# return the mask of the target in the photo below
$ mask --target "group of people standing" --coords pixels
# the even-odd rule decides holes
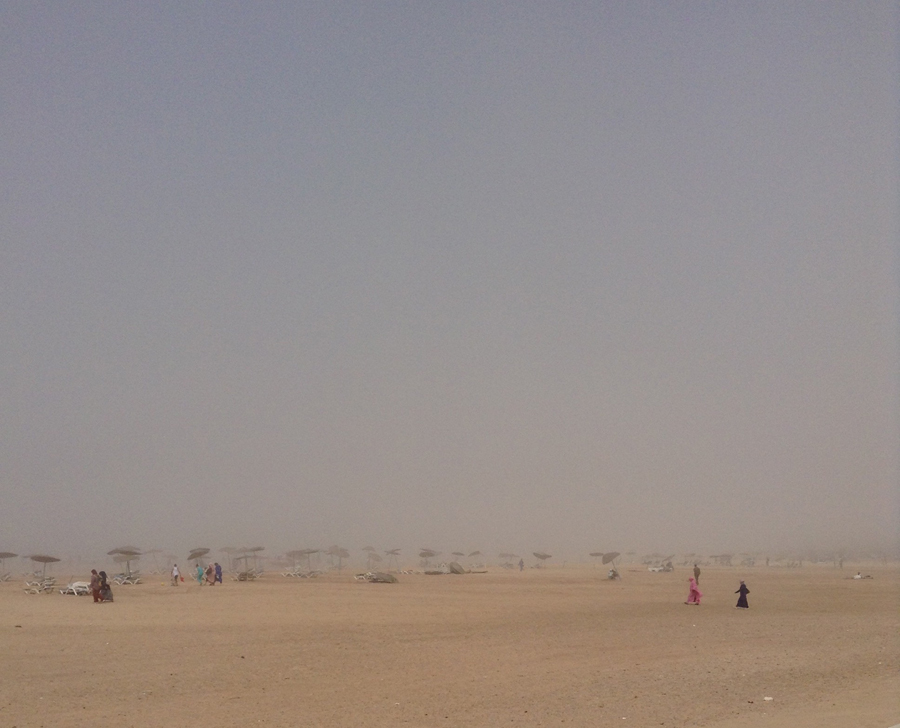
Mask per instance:
[[[108,577],[105,571],[98,571],[92,568],[91,575],[90,587],[94,603],[107,602],[113,602],[113,597],[111,589],[109,584]]]
[[[700,570],[698,565],[694,563],[693,576],[688,578],[689,584],[689,593],[685,604],[692,605],[699,605],[702,597],[703,596],[699,589],[699,582]],[[749,608],[747,597],[749,590],[746,586],[744,581],[741,579],[739,588],[735,593],[740,595],[735,608],[740,608],[745,609]]]
[[[219,584],[223,583],[223,573],[221,565],[217,562],[210,564],[204,569],[198,562],[196,569],[196,580],[200,586],[205,582],[209,585]],[[179,582],[184,580],[180,573],[176,563],[172,570],[172,585],[177,586]]]
[[[222,583],[222,567],[216,562],[213,564],[209,564],[205,570],[198,563],[197,568],[197,582],[202,585],[205,577],[206,584],[210,585],[214,585],[217,583]]]

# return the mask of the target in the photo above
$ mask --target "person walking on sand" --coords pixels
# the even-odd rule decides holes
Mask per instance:
[[[203,583],[204,571],[202,567],[198,561],[196,569],[196,578],[200,586]]]
[[[114,602],[112,591],[108,581],[108,577],[105,571],[99,571],[100,583],[100,596],[102,602]]]
[[[749,608],[747,598],[747,594],[749,594],[749,590],[746,586],[744,581],[741,579],[739,589],[734,593],[739,594],[739,598],[736,605],[736,608],[741,608],[745,609]]]
[[[172,585],[177,586],[179,582],[180,575],[179,570],[177,564],[174,564],[172,571]]]
[[[223,582],[222,573],[222,569],[221,565],[216,561],[214,565],[215,575],[215,581],[222,585]]]
[[[214,569],[212,564],[209,564],[205,572],[206,580],[208,585],[215,585],[216,582],[215,577]]]
[[[699,584],[699,578],[701,571],[697,563],[694,563],[693,568],[693,572],[695,581]]]
[[[699,605],[702,595],[698,588],[697,583],[694,577],[689,577],[689,593],[688,598],[685,604],[694,605]]]
[[[519,560],[518,565],[520,571],[521,573],[524,569],[524,560],[522,559]]]
[[[91,574],[90,587],[93,597],[94,604],[101,602],[100,589],[100,584],[101,582],[100,577],[96,569],[91,569]]]

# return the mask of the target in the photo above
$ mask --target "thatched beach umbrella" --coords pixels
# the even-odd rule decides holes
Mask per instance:
[[[303,550],[293,550],[286,553],[285,556],[291,559],[292,565],[292,570],[296,572],[296,560],[301,557],[305,555]]]
[[[400,549],[391,549],[384,552],[387,557],[388,555],[388,567],[390,567],[391,562],[393,559],[395,566],[399,571],[399,558]]]
[[[4,569],[4,563],[5,559],[9,558],[13,558],[19,555],[11,552],[0,552],[0,570]]]
[[[258,569],[258,560],[259,554],[266,548],[262,546],[255,546],[245,549],[244,548],[244,552],[252,557],[254,562],[254,569]]]
[[[154,573],[161,573],[158,561],[157,555],[162,553],[161,549],[154,548],[143,551],[142,555],[152,555],[154,563]]]
[[[362,551],[367,552],[367,569],[371,569],[374,562],[373,557],[377,556],[377,550],[371,546],[362,547]],[[378,562],[382,559],[378,556]]]
[[[301,554],[305,556],[307,561],[307,567],[308,571],[311,571],[311,555],[319,553],[321,551],[318,549],[311,548],[301,549]]]
[[[332,558],[332,565],[335,557],[338,559],[338,570],[342,570],[342,560],[350,557],[349,551],[346,549],[337,545],[333,545],[324,552]]]
[[[43,564],[42,573],[42,579],[46,578],[45,577],[46,569],[47,564],[52,563],[58,562],[61,560],[58,558],[46,555],[32,555],[28,557],[33,561]]]
[[[114,556],[114,561],[126,564],[126,572],[129,577],[131,576],[130,561],[135,560],[140,557],[141,551],[137,547],[131,546],[125,546],[121,547],[118,547],[108,552],[107,555]],[[121,559],[115,559],[116,555],[122,557]]]
[[[609,552],[602,555],[602,564],[606,565],[607,564],[614,561],[621,554],[618,552]]]
[[[533,552],[533,555],[540,561],[538,562],[542,563],[553,556],[544,552]]]
[[[188,557],[188,561],[194,561],[195,565],[199,565],[199,561],[210,552],[210,548],[196,548],[192,549]]]

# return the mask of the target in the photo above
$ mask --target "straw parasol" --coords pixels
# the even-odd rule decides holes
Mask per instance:
[[[198,548],[192,549],[188,557],[188,561],[195,561],[197,566],[199,564],[199,560],[204,556],[210,552],[209,548],[202,547]]]
[[[0,552],[0,569],[4,568],[3,562],[8,558],[13,558],[19,555],[11,552]]]
[[[59,562],[60,559],[52,556],[44,555],[32,555],[28,557],[33,561],[43,564],[42,575],[42,580],[45,576],[46,568],[47,564],[52,563]]]
[[[385,550],[385,555],[388,556],[388,566],[389,568],[392,560],[399,571],[399,558],[400,549],[393,549]]]
[[[307,569],[311,571],[311,555],[319,553],[321,551],[318,549],[311,548],[301,549],[301,554],[305,556],[307,561]]]
[[[254,569],[258,569],[258,561],[259,553],[266,548],[262,546],[253,546],[243,550],[245,554],[253,558],[254,564]]]
[[[382,562],[382,558],[373,547],[366,547],[362,550],[367,553],[367,569],[372,570],[375,564]]]
[[[430,559],[431,559],[437,556],[439,552],[432,549],[425,548],[421,548],[419,553],[419,557],[422,558],[426,567],[430,564]]]
[[[292,565],[292,570],[296,573],[296,560],[301,557],[305,555],[305,550],[293,550],[286,553],[285,556],[291,559]]]
[[[120,559],[113,559],[119,563],[125,562],[126,566],[126,573],[131,577],[130,561],[139,558],[142,552],[137,547],[131,546],[124,546],[122,547],[118,547],[108,552],[107,555],[123,557]]]
[[[342,570],[342,560],[350,557],[349,551],[346,549],[337,545],[333,545],[324,552],[332,558],[336,557],[338,560],[337,570]]]

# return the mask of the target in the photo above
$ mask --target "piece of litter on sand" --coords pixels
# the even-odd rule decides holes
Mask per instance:
[[[767,701],[772,701],[775,699],[772,697],[764,697],[764,700]]]

